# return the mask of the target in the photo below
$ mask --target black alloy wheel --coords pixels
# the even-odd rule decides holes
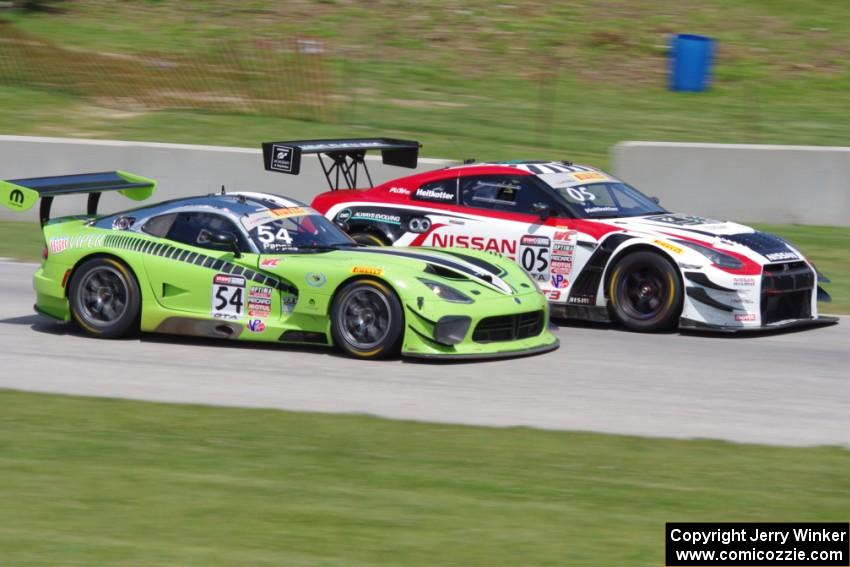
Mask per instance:
[[[141,305],[140,290],[137,282],[127,266],[120,261],[110,258],[99,257],[85,261],[75,270],[68,287],[68,295],[72,317],[82,329],[91,335],[103,338],[119,338],[138,330],[138,321]]]
[[[665,257],[653,252],[641,251],[626,255],[616,263],[612,270],[608,288],[609,307],[614,318],[630,330],[645,332],[655,332],[673,329],[677,326],[683,304],[683,292],[677,269]]]
[[[385,283],[372,279],[357,279],[342,287],[335,297],[331,311],[333,341],[350,354],[358,358],[380,358],[397,354],[401,342],[404,325],[402,306],[395,293]]]
[[[360,245],[367,246],[388,246],[389,244],[384,238],[369,232],[361,231],[350,234],[351,238]]]

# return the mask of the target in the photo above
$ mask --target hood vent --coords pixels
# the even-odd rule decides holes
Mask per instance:
[[[501,277],[505,275],[505,271],[498,267],[480,258],[461,253],[456,252],[452,250],[441,250],[440,252],[454,256],[464,261],[477,267],[486,272],[498,277]]]
[[[481,283],[487,284],[505,294],[514,294],[512,288],[499,278],[491,274],[483,272],[474,272],[471,277],[463,272],[442,265],[430,263],[426,265],[425,272],[431,274],[450,280],[461,281],[477,281]]]
[[[725,235],[721,236],[722,239],[741,244],[762,255],[790,251],[784,240],[772,234],[761,232],[754,232],[752,233],[743,233],[731,235]]]
[[[427,273],[436,275],[451,280],[469,280],[466,276],[459,272],[445,267],[433,264],[427,264],[427,265],[424,271]]]

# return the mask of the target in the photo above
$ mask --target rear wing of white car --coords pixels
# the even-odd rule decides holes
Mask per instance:
[[[416,141],[385,138],[359,138],[355,139],[336,139],[268,142],[262,143],[265,170],[294,175],[300,174],[302,155],[307,154],[317,154],[324,173],[331,190],[346,188],[352,189],[356,187],[359,169],[362,167],[371,188],[373,184],[364,157],[368,151],[380,151],[383,164],[413,169],[417,166],[420,143]],[[329,159],[330,163],[326,164],[324,157]]]

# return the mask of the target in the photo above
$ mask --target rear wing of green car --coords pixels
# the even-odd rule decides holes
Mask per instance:
[[[42,226],[50,219],[50,209],[54,197],[75,194],[88,194],[87,215],[96,216],[100,196],[103,191],[117,191],[128,198],[137,201],[145,200],[153,194],[157,183],[153,180],[121,171],[103,172],[0,181],[0,200],[6,208],[16,212],[30,210],[40,198],[41,200],[39,219]]]

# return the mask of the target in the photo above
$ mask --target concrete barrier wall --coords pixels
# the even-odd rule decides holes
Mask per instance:
[[[622,142],[612,148],[613,172],[647,194],[660,197],[663,205],[670,210],[745,222],[786,223],[850,226],[850,148],[641,142]],[[242,148],[152,143],[7,136],[0,136],[0,178],[9,179],[119,169],[154,178],[159,182],[155,199],[160,200],[219,191],[223,183],[230,191],[247,190],[274,192],[307,202],[328,187],[315,156],[305,156],[300,176],[291,176],[264,171],[260,148]],[[366,156],[375,184],[412,172],[405,169],[382,166],[379,156]],[[83,213],[85,209],[84,195],[55,199],[52,216]],[[118,195],[108,194],[102,197],[100,211],[109,212],[131,207],[137,204]],[[0,208],[0,219],[37,220],[36,209],[22,215]],[[447,160],[420,159],[419,171],[450,165]]]
[[[304,156],[301,175],[294,176],[264,171],[259,139],[256,149],[155,143],[8,136],[0,136],[0,179],[10,179],[113,170],[119,169],[155,179],[158,183],[155,201],[220,191],[222,184],[230,191],[247,190],[277,193],[309,203],[316,194],[329,190],[316,155]],[[377,184],[410,173],[415,170],[384,166],[379,155],[366,157],[373,181]],[[54,199],[51,216],[85,213],[86,199],[82,194]],[[103,194],[99,211],[108,212],[134,207],[139,204],[116,194]],[[21,215],[0,206],[0,220],[37,220],[37,207]],[[434,169],[450,163],[444,160],[420,159],[418,170]],[[358,182],[362,187],[367,183],[364,175]]]
[[[645,142],[621,142],[612,148],[612,172],[645,193],[660,198],[663,206],[672,211],[690,213],[719,219],[767,223],[850,226],[850,147],[786,146]]]

